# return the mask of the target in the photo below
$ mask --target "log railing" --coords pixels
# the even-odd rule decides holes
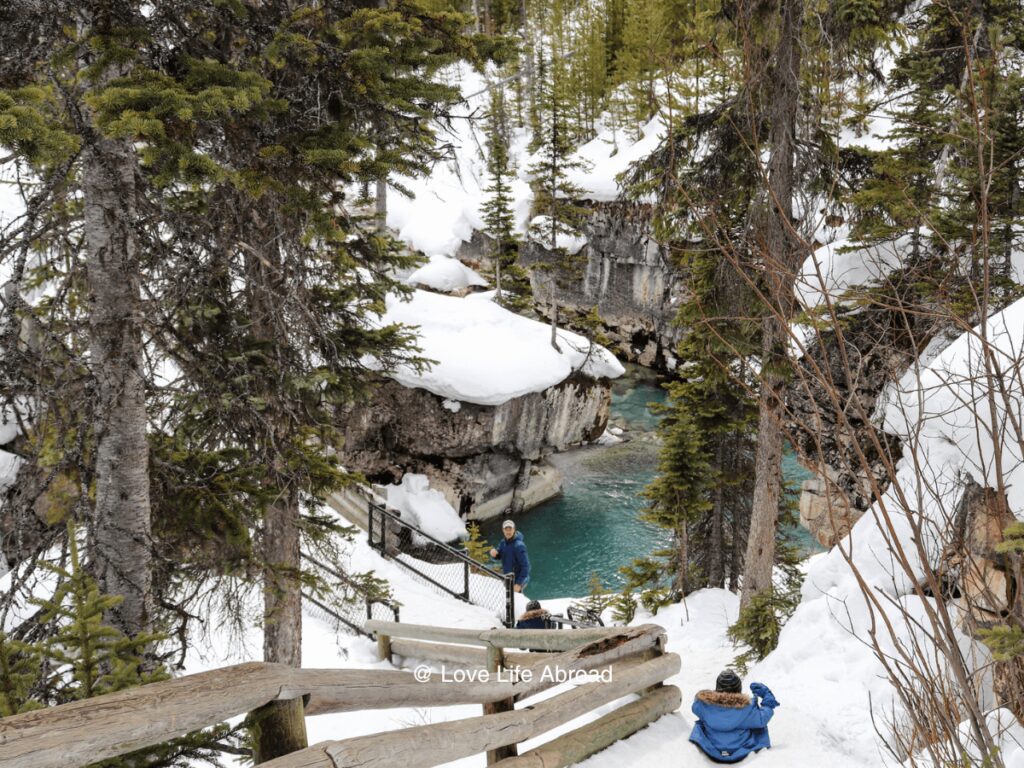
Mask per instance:
[[[664,653],[664,630],[657,625],[591,630],[466,630],[368,621],[378,634],[381,651],[463,664],[489,666],[494,677],[453,683],[436,671],[426,676],[398,670],[296,669],[276,664],[250,663],[214,670],[20,715],[0,719],[0,766],[7,768],[73,768],[155,745],[256,709],[272,701],[308,697],[305,712],[310,715],[372,709],[478,704],[485,708],[482,716],[327,742],[261,764],[269,768],[332,768],[380,766],[427,767],[486,752],[489,762],[508,768],[566,766],[632,733],[680,705],[679,690],[661,683],[680,670],[679,656]],[[516,756],[516,745],[631,693],[641,698],[521,756]],[[589,681],[520,710],[514,705],[587,670],[603,670]]]

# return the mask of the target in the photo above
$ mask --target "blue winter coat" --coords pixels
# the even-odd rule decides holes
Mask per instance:
[[[513,573],[515,583],[524,586],[528,583],[530,575],[530,565],[525,544],[521,532],[517,531],[511,541],[503,537],[496,548],[498,555],[502,562],[503,573]]]
[[[778,703],[766,688],[760,705],[756,699],[742,693],[728,693],[704,690],[696,695],[691,709],[698,719],[689,738],[716,762],[733,763],[740,761],[750,753],[771,746],[767,726]]]

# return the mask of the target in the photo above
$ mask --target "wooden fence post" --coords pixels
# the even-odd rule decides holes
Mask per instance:
[[[392,655],[391,638],[388,634],[379,633],[377,637],[378,655],[380,660],[392,663]]]
[[[303,698],[272,701],[250,712],[248,716],[249,727],[253,738],[253,762],[258,765],[289,754],[300,751],[308,747]]]
[[[486,759],[487,765],[492,765],[504,759],[518,756],[517,744],[511,744],[487,751]],[[501,647],[490,645],[487,648],[487,669],[493,674],[497,673],[504,668],[504,651]],[[484,703],[483,708],[483,714],[487,715],[514,710],[514,699],[510,698],[492,703]]]
[[[642,655],[643,660],[646,661],[656,658],[665,654],[666,636],[661,634],[656,640],[653,646]],[[652,693],[665,685],[663,681],[659,681],[645,690],[644,693]]]

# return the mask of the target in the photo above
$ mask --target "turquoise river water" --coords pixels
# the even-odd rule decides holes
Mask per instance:
[[[638,519],[644,502],[639,493],[654,478],[657,466],[658,444],[655,433],[658,417],[650,411],[649,404],[665,402],[665,394],[654,378],[642,369],[632,368],[613,385],[611,424],[623,428],[628,441],[613,446],[585,448],[554,456],[551,460],[566,474],[563,494],[518,517],[517,525],[528,548],[532,572],[527,594],[536,599],[586,595],[592,573],[597,572],[607,588],[615,589],[622,584],[618,568],[668,542],[667,531]],[[784,475],[797,486],[808,474],[796,461],[790,450],[784,460]],[[493,544],[500,540],[500,518],[480,525],[484,537]],[[790,532],[808,552],[818,551],[817,545],[803,528]]]

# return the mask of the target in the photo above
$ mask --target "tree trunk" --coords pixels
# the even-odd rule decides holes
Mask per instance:
[[[292,490],[285,492],[285,497],[270,506],[264,515],[264,661],[281,663],[298,668],[302,666],[301,644],[302,639],[301,587],[300,578],[301,558],[298,493]],[[255,763],[260,763],[308,747],[302,698],[272,702],[256,711]]]
[[[280,663],[295,667],[302,667],[301,647],[302,627],[300,576],[301,559],[298,498],[296,492],[290,490],[285,498],[267,508],[264,523],[264,555],[266,566],[264,582],[264,661]]]
[[[724,580],[724,549],[725,545],[724,536],[724,494],[722,482],[717,482],[713,494],[711,548],[709,553],[708,576],[708,586],[716,588],[722,587]],[[717,434],[714,438],[717,444],[716,449],[716,471],[720,472],[721,477],[725,477],[725,437]]]
[[[803,9],[801,0],[782,0],[781,28],[772,81],[770,152],[768,164],[768,200],[755,232],[755,246],[762,249],[768,307],[763,323],[762,358],[758,432],[752,512],[746,553],[741,608],[746,606],[755,594],[771,588],[775,553],[775,537],[781,488],[782,429],[788,321],[793,311],[793,290],[795,274],[800,265],[801,250],[793,229],[794,156],[801,56],[798,38]]]
[[[689,568],[688,534],[685,522],[677,528],[675,532],[675,536],[679,561],[675,573],[673,581],[673,592],[681,596],[685,596],[689,590],[688,578]]]
[[[262,544],[264,609],[263,613],[264,661],[285,664],[297,668],[302,666],[301,559],[299,491],[292,482],[281,452],[290,439],[287,428],[288,416],[276,378],[277,370],[265,371],[261,386],[268,405],[265,411],[270,433],[260,436],[262,451],[270,468],[263,483],[278,496],[264,511]],[[271,367],[288,340],[281,337],[279,305],[285,289],[281,253],[277,245],[285,229],[276,213],[273,201],[268,201],[266,209],[256,208],[251,211],[252,230],[256,235],[256,248],[247,258],[246,270],[254,336],[277,353],[269,353]],[[251,714],[255,732],[254,757],[256,764],[308,747],[302,698],[272,702]]]
[[[555,295],[555,289],[554,282],[552,282],[551,295],[551,315],[550,326],[551,330],[550,341],[551,345],[559,354],[561,351],[557,341],[558,321],[558,304]]]
[[[379,179],[376,183],[375,206],[375,228],[377,232],[383,233],[386,228],[387,204],[387,179]]]
[[[147,427],[141,323],[139,249],[136,230],[136,159],[130,142],[93,136],[82,153],[82,196],[89,310],[89,349],[96,390],[96,420],[95,499],[90,544],[91,565],[102,592],[123,597],[123,602],[107,611],[105,621],[130,636],[150,630],[153,617],[151,527]],[[94,86],[99,88],[123,73],[109,68]]]

